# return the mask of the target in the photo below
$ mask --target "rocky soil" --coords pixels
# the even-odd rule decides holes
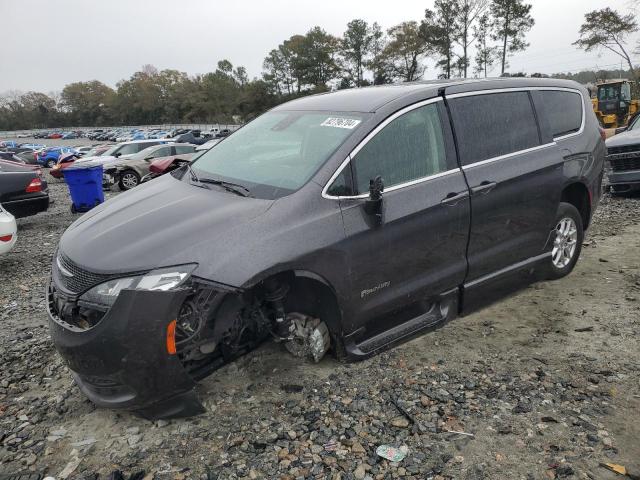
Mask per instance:
[[[79,392],[51,344],[46,325],[44,293],[51,257],[59,237],[73,219],[65,184],[53,183],[50,190],[55,203],[47,213],[20,220],[19,240],[14,251],[0,258],[0,473],[36,473],[71,479],[277,479],[612,479],[616,476],[600,467],[599,462],[612,462],[640,469],[640,199],[604,197],[575,272],[564,280],[536,284],[494,305],[369,360],[354,364],[341,364],[327,357],[318,365],[300,363],[276,345],[268,344],[203,381],[198,390],[209,411],[194,419],[150,422],[130,415],[95,408]],[[407,455],[396,463],[375,454],[380,444],[401,448]]]

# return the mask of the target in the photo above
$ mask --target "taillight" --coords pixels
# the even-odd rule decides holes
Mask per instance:
[[[42,182],[40,178],[36,176],[30,183],[27,187],[25,191],[28,193],[38,192],[42,191]]]
[[[598,126],[600,134],[600,135],[603,141],[606,141],[607,137],[606,132],[603,128],[599,127]]]
[[[12,240],[13,236],[14,235],[9,234],[9,235],[0,236],[0,242],[8,242]]]

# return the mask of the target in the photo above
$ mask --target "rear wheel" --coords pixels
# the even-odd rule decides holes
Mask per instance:
[[[126,170],[120,175],[119,186],[121,190],[128,190],[133,188],[137,186],[140,182],[140,177],[135,171],[131,170]]]
[[[580,255],[584,236],[582,220],[581,216],[576,207],[568,203],[560,203],[555,224],[555,237],[553,245],[552,252],[547,268],[547,276],[551,279],[559,279],[569,274],[575,266]]]

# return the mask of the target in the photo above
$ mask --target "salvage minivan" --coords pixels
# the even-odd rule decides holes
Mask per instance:
[[[586,90],[575,82],[547,79],[498,79],[415,83],[347,90],[297,99],[266,112],[182,168],[109,200],[81,217],[64,232],[54,257],[47,302],[52,339],[83,393],[100,406],[133,410],[148,418],[192,415],[204,411],[193,389],[197,381],[271,337],[297,356],[319,361],[328,350],[345,359],[363,359],[471,311],[513,289],[540,279],[557,279],[570,273],[579,258],[584,234],[601,197],[605,145]]]

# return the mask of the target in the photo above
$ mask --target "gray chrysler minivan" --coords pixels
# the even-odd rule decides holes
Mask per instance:
[[[83,392],[99,406],[130,409],[150,418],[191,415],[203,410],[193,388],[196,381],[272,337],[296,355],[317,361],[329,350],[347,359],[362,359],[474,309],[520,286],[541,279],[554,279],[569,274],[578,259],[584,234],[600,198],[605,147],[586,89],[574,82],[548,79],[501,79],[418,83],[347,90],[297,99],[272,109],[198,157],[193,163],[112,199],[81,217],[63,234],[53,261],[48,307],[52,338]]]

